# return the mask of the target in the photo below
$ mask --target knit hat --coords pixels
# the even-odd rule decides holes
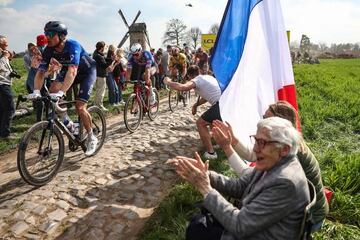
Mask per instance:
[[[38,35],[36,39],[37,39],[37,46],[43,46],[47,45],[48,41],[47,43],[47,39],[45,35],[43,34],[39,35]]]

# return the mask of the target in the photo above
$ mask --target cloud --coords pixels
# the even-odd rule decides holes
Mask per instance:
[[[12,0],[0,0],[0,6],[4,6],[4,7],[12,3],[14,1]]]
[[[79,15],[82,17],[87,16],[96,16],[96,14],[104,8],[100,5],[95,5],[94,3],[77,1],[78,2],[72,2],[63,4],[56,8],[56,13],[60,15],[64,14],[68,15],[69,13],[74,16]]]
[[[294,0],[290,1],[286,0],[282,0],[281,2],[287,29],[291,30],[292,40],[300,40],[302,34],[306,34],[310,38],[311,42],[317,43],[321,41],[328,44],[335,43],[345,43],[352,42],[354,43],[360,41],[360,32],[356,30],[360,28],[360,7],[359,2],[346,0],[331,0],[333,1],[325,0]]]
[[[207,33],[211,25],[220,22],[228,0],[140,0],[136,2],[132,0],[111,0],[103,1],[100,5],[98,0],[75,0],[52,1],[38,0],[33,2],[23,1],[0,0],[0,34],[8,35],[10,48],[16,51],[23,51],[26,47],[27,42],[35,41],[35,36],[42,33],[44,24],[50,20],[62,20],[69,26],[69,36],[79,41],[87,51],[92,51],[96,42],[102,40],[110,44],[118,44],[128,29],[117,12],[121,7],[130,25],[138,10],[142,12],[137,22],[146,22],[152,46],[157,48],[162,46],[162,38],[166,28],[166,23],[173,18],[177,18],[183,21],[189,27],[199,27],[203,33]],[[302,34],[307,34],[314,43],[324,41],[329,44],[333,42],[339,43],[344,42],[359,42],[360,36],[360,14],[360,5],[358,0],[280,0],[283,8],[285,24],[291,32],[292,40],[300,40]],[[185,7],[186,3],[191,3],[194,7]]]
[[[0,21],[2,34],[7,35],[9,39],[9,47],[18,52],[26,48],[27,42],[34,42],[37,35],[42,34],[45,23],[52,20],[59,20],[64,22],[68,26],[70,37],[73,32],[79,32],[83,36],[87,31],[91,30],[91,25],[95,26],[98,25],[96,18],[97,14],[102,8],[97,6],[95,3],[76,1],[74,2],[59,4],[55,7],[45,4],[35,4],[30,7],[19,10],[12,8],[1,8]]]

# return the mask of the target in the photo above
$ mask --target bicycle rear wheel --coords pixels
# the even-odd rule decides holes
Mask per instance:
[[[93,133],[96,137],[98,139],[98,143],[95,151],[93,155],[95,155],[102,147],[104,143],[106,135],[106,121],[104,112],[97,106],[91,106],[91,107],[87,109],[87,110],[91,116],[92,120],[92,129]],[[80,132],[79,130],[80,138],[81,140],[85,140],[87,137],[87,133],[82,120],[80,118]]]
[[[152,105],[149,104],[148,115],[148,117],[151,119],[149,120],[153,120],[157,117],[159,109],[160,102],[158,101],[160,101],[158,92],[154,87],[152,91],[156,94],[155,95],[156,103]]]
[[[131,94],[129,98],[127,99],[124,110],[124,122],[126,127],[130,132],[134,132],[139,126],[141,122],[143,115],[143,109],[142,105],[137,99],[135,94]]]
[[[178,106],[179,102],[179,92],[176,90],[171,89],[170,88],[168,97],[169,107],[172,112],[174,112]]]
[[[18,150],[17,161],[18,169],[22,178],[28,183],[35,186],[41,186],[51,181],[57,173],[64,159],[64,150],[65,148],[62,134],[59,128],[54,124],[53,132],[52,134],[47,120],[34,124],[28,131],[27,130],[20,141]]]

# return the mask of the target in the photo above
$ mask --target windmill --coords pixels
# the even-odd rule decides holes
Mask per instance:
[[[148,35],[146,28],[146,24],[144,23],[135,23],[141,13],[139,10],[133,21],[130,26],[129,24],[128,24],[124,15],[121,10],[120,8],[118,12],[120,16],[121,16],[124,23],[128,29],[128,30],[118,45],[119,49],[126,41],[129,37],[130,35],[130,46],[134,43],[139,43],[142,45],[143,49],[146,49],[146,44],[148,44],[150,48],[151,47]]]

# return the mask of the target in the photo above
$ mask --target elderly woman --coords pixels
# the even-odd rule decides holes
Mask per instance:
[[[272,117],[258,121],[257,134],[252,136],[254,143],[254,151],[256,158],[256,167],[246,169],[238,179],[231,179],[208,170],[208,162],[203,163],[197,153],[196,160],[183,157],[178,157],[170,161],[174,165],[179,175],[198,189],[204,197],[203,205],[215,218],[219,222],[218,226],[207,225],[207,228],[201,228],[197,229],[197,225],[190,225],[187,231],[186,239],[294,239],[298,237],[305,207],[309,201],[309,194],[307,180],[300,164],[296,157],[301,136],[288,120],[277,117]],[[240,206],[234,206],[225,199],[220,193],[230,196],[240,201]]]
[[[316,204],[311,208],[313,222],[312,231],[315,231],[320,229],[329,210],[329,208],[323,189],[324,188],[321,177],[321,173],[318,161],[303,139],[301,140],[297,156],[304,171],[306,176],[312,183],[315,187],[316,191]],[[212,130],[214,139],[222,148],[228,158],[230,164],[237,174],[241,175],[244,170],[248,167],[242,159],[252,162],[256,160],[256,155],[252,150],[253,146],[246,146],[234,136],[230,125],[219,121],[213,122],[214,127]],[[274,116],[280,117],[288,120],[292,123],[294,127],[297,126],[297,111],[287,102],[283,101],[279,101],[270,105],[263,117],[266,118]]]

